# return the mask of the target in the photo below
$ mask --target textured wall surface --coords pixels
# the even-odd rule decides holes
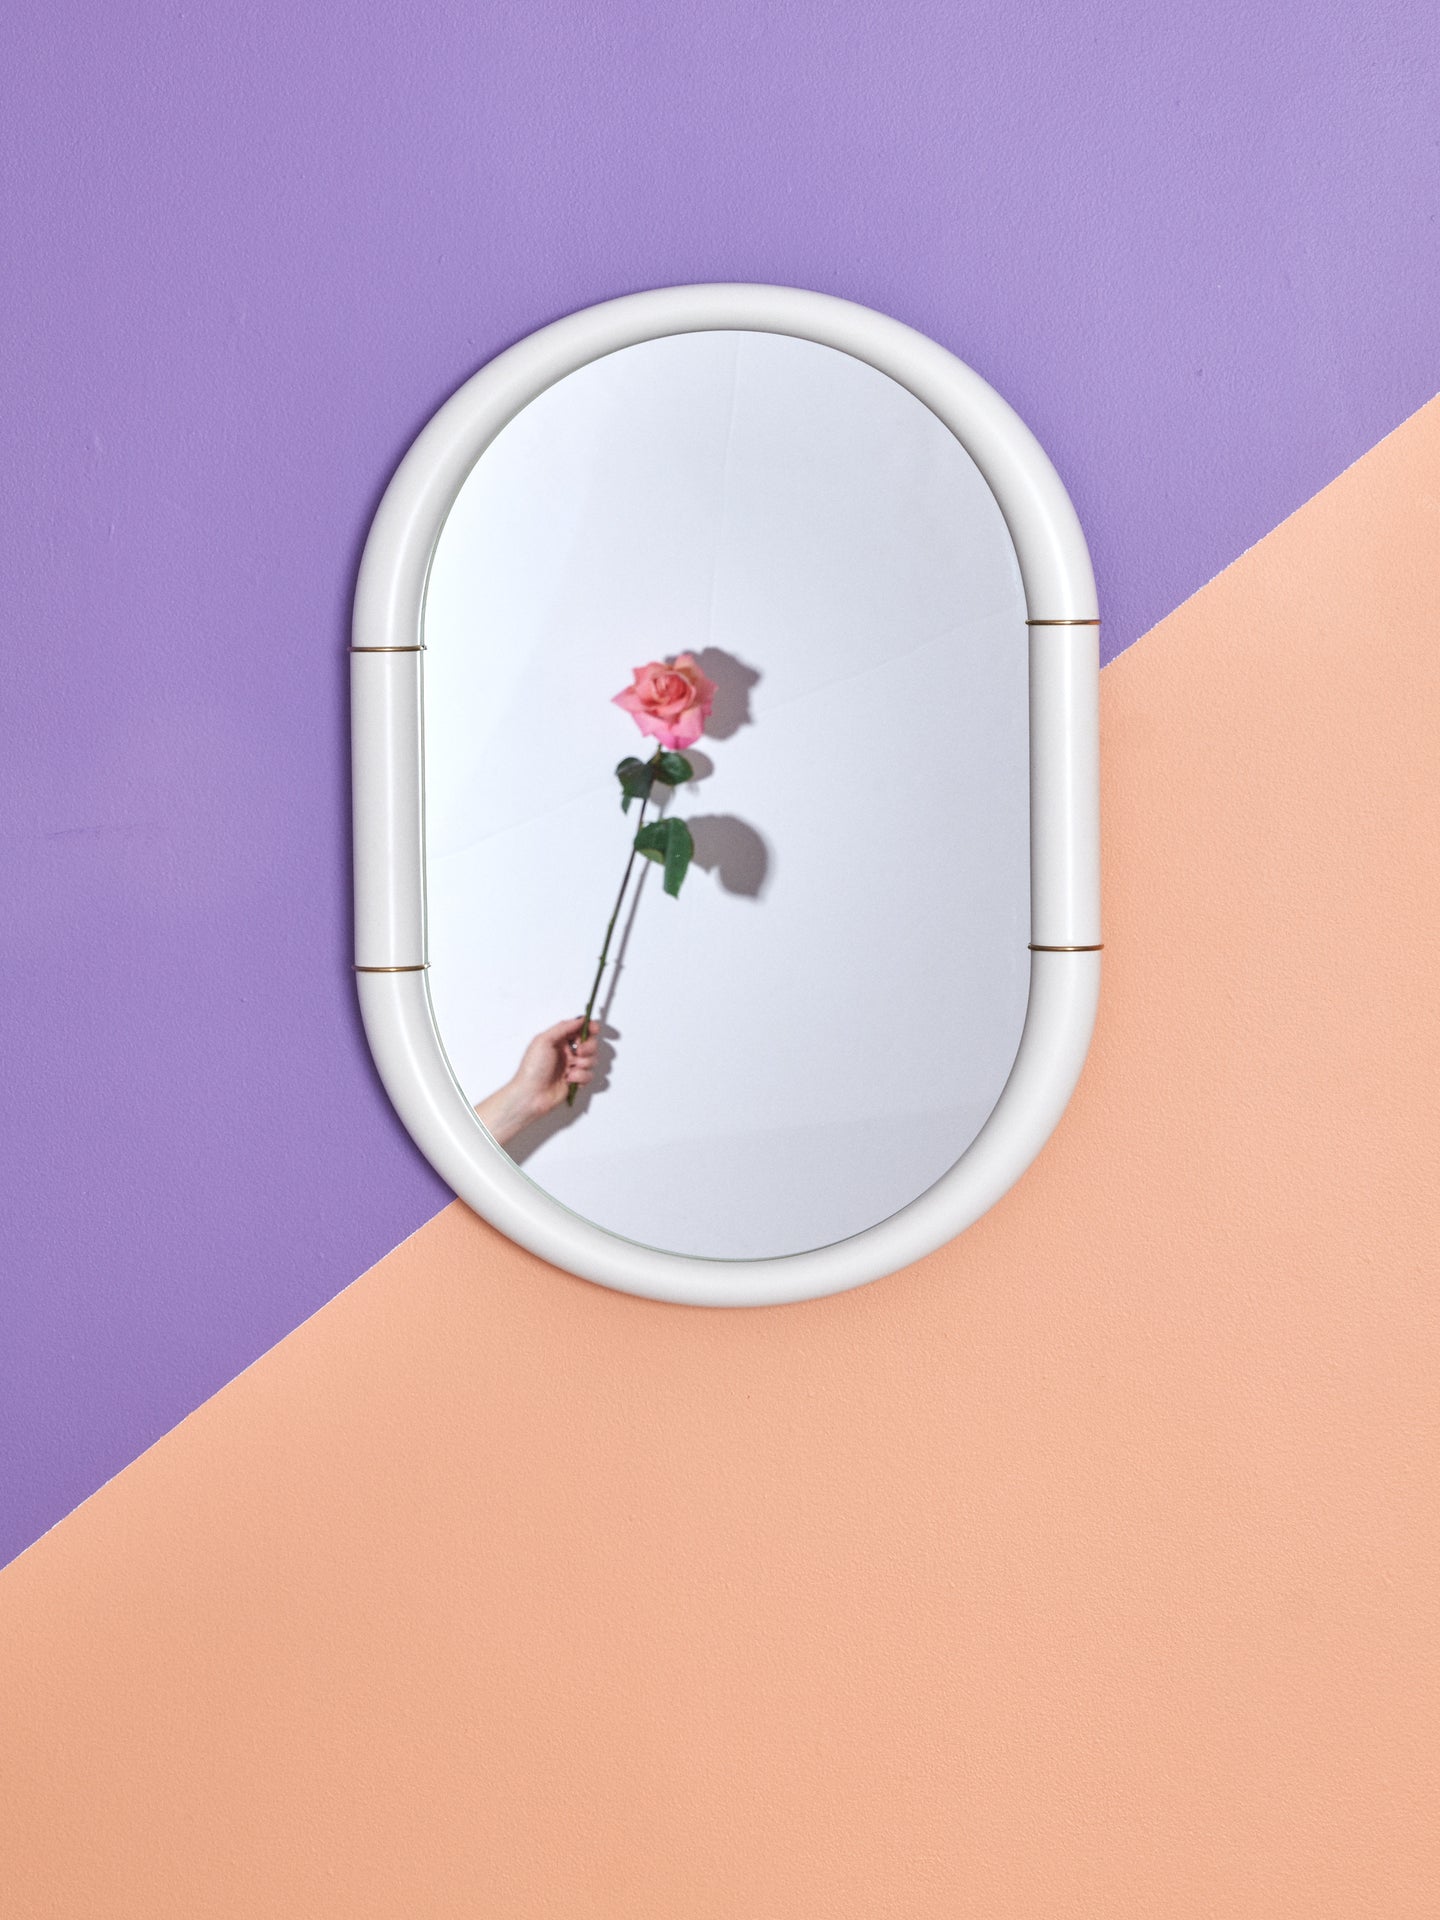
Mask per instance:
[[[1102,678],[1109,858],[1106,997],[1092,1063],[1056,1138],[1017,1190],[950,1248],[870,1289],[801,1307],[727,1314],[659,1307],[557,1275],[453,1204],[145,1455],[0,1577],[0,1839],[7,1917],[570,1920],[955,1920],[1429,1920],[1439,1893],[1440,1330],[1435,1309],[1438,905],[1418,878],[1439,834],[1440,646],[1415,609],[1440,606],[1440,404],[1436,402],[1109,668]]]
[[[343,654],[353,569],[370,513],[399,453],[434,406],[489,354],[564,310],[645,285],[705,278],[773,280],[844,293],[922,327],[976,365],[1034,425],[1072,488],[1095,549],[1110,647],[1130,642],[1431,396],[1436,384],[1437,25],[1429,0],[1231,0],[1187,12],[1139,0],[1017,8],[1008,0],[731,0],[671,9],[620,0],[184,7],[171,0],[23,0],[0,21],[0,135],[6,191],[0,570],[8,646],[0,741],[4,858],[3,1293],[0,1297],[0,1556],[18,1550],[434,1212],[446,1196],[402,1136],[369,1069],[349,994]]]
[[[586,3],[183,7],[170,0],[56,0],[0,19],[0,175],[5,181],[0,577],[9,643],[0,718],[4,1068],[0,1084],[0,1559],[36,1542],[0,1575],[0,1841],[7,1920],[507,1915],[1201,1920],[1418,1920],[1437,1908],[1437,1232],[1434,845],[1440,530],[1438,21],[1429,0],[1225,0],[1190,15],[1145,4]],[[933,1259],[854,1296],[768,1314],[701,1315],[613,1296],[543,1268],[452,1205],[410,1147],[370,1072],[350,993],[343,643],[358,546],[395,459],[436,403],[495,350],[563,311],[640,286],[705,278],[787,281],[862,299],[934,334],[1001,388],[1055,455],[1093,540],[1106,618],[1107,979],[1095,1055],[1056,1141],[999,1209]]]

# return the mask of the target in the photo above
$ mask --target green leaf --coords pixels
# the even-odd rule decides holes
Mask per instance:
[[[677,818],[666,821],[671,830],[664,865],[664,892],[673,897],[677,897],[694,853],[694,843],[688,827],[683,820]]]
[[[635,849],[646,858],[663,864],[668,843],[668,829],[671,822],[662,819],[648,823],[639,829],[634,842]]]
[[[632,756],[621,761],[615,769],[622,791],[622,811],[627,812],[632,800],[648,801],[652,788],[655,772],[654,764],[641,761]]]
[[[636,851],[664,867],[664,891],[672,897],[677,897],[694,853],[693,840],[685,821],[675,818],[665,818],[647,824],[638,831],[634,843]]]
[[[664,751],[658,755],[655,765],[656,778],[673,787],[694,778],[694,767],[684,755],[673,751]]]

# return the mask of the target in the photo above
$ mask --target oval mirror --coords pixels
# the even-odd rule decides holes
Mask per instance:
[[[462,1197],[519,1241],[586,1278],[661,1298],[731,1305],[804,1298],[874,1278],[948,1239],[1001,1195],[1044,1143],[1084,1061],[1098,985],[1094,586],[1074,511],[1035,440],[989,388],[931,341],[852,304],[782,288],[677,288],[605,304],[536,334],[472,379],[421,434],[381,505],[361,570],[353,651],[358,975],[367,1030],[385,1083],[420,1146]]]

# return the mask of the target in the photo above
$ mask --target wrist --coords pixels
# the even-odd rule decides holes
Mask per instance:
[[[533,1102],[516,1081],[512,1081],[490,1095],[475,1108],[479,1118],[500,1145],[505,1145],[521,1130],[539,1116]]]

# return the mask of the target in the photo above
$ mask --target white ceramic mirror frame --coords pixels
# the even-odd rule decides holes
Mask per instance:
[[[516,1243],[578,1276],[635,1295],[694,1305],[749,1306],[793,1302],[846,1290],[897,1270],[949,1241],[986,1212],[1021,1177],[1053,1131],[1079,1078],[1092,1032],[1099,991],[1098,614],[1089,554],[1073,505],[1042,448],[1018,416],[975,372],[933,341],[891,318],[838,298],[778,286],[717,284],[665,288],[616,299],[571,315],[524,339],[479,371],[434,415],[405,456],[379,507],[363,555],[356,591],[351,656],[356,976],[365,1031],[382,1081],[411,1138],[454,1192]],[[969,1148],[935,1185],[888,1219],[840,1243],[777,1258],[736,1260],[681,1256],[631,1242],[573,1213],[532,1181],[483,1128],[449,1066],[428,994],[424,877],[423,618],[428,569],[446,517],[473,465],[503,427],[553,383],[606,354],[669,334],[723,330],[782,333],[849,353],[908,388],[957,436],[985,477],[1002,511],[1019,560],[1029,623],[1032,981],[1018,1056],[997,1105]]]

